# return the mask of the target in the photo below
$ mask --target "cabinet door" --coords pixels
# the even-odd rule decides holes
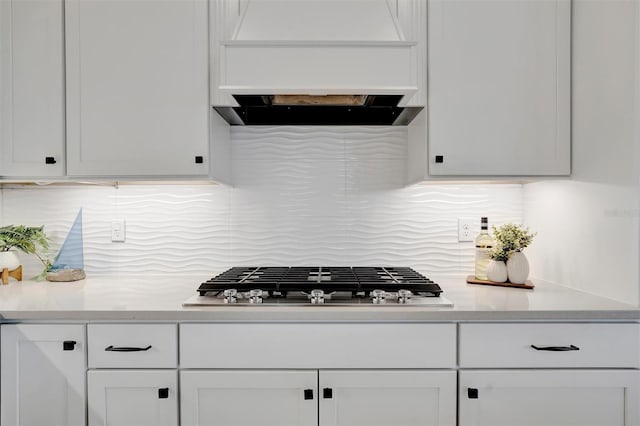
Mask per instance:
[[[66,0],[67,134],[68,176],[206,176],[208,172],[208,59],[207,0]]]
[[[344,370],[320,370],[319,375],[320,409],[319,426],[347,426],[356,425],[379,426],[452,426],[456,425],[456,371],[400,370],[360,370],[356,371]]]
[[[640,400],[640,371],[634,370],[520,370],[514,371],[495,370],[491,371],[461,371],[459,390],[460,426],[538,426],[543,425],[566,426],[572,425],[589,426],[630,426],[640,424],[638,400]]]
[[[570,34],[571,0],[523,0],[513,1],[491,0],[430,0],[428,13],[429,99],[428,111],[429,155],[429,175],[565,175],[570,173]]]
[[[177,387],[177,373],[173,370],[133,370],[121,371],[115,370],[105,371],[93,370],[88,372],[89,426],[178,426]]]
[[[0,414],[2,426],[79,426],[85,424],[85,350],[84,325],[1,325],[1,336],[0,380],[2,388]]]
[[[284,371],[279,370],[259,371],[227,370],[205,371],[181,371],[181,424],[192,426],[289,426],[317,426],[318,405],[317,392],[317,371],[288,370]]]
[[[63,0],[1,0],[0,5],[0,176],[25,176],[29,177],[60,176],[64,174],[64,82],[63,49]]]

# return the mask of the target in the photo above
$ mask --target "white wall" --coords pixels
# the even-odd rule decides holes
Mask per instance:
[[[525,203],[524,216],[526,224],[539,233],[535,244],[528,250],[533,276],[633,304],[640,304],[639,277],[639,196],[638,157],[640,142],[638,101],[640,32],[640,4],[634,0],[620,0],[596,1],[578,0],[573,3],[572,124],[572,181],[543,182],[525,185]]]
[[[476,218],[487,214],[493,224],[509,221],[522,222],[522,185],[417,185],[405,187],[407,155],[407,127],[244,127],[234,128],[232,153],[235,186],[201,185],[123,185],[117,189],[111,186],[5,187],[2,191],[3,205],[1,223],[21,223],[34,226],[44,224],[56,247],[60,246],[80,207],[84,208],[85,262],[89,273],[195,272],[199,274],[213,273],[235,265],[405,265],[435,273],[471,273],[473,268],[473,243],[457,243],[457,219],[462,216]],[[110,221],[115,218],[126,219],[127,242],[110,243]],[[31,259],[24,259],[29,275],[34,275],[40,267]]]

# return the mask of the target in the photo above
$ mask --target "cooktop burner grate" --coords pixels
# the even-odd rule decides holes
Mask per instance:
[[[297,292],[309,293],[313,290],[320,289],[327,293],[350,293],[354,296],[369,296],[373,290],[382,290],[386,292],[396,292],[401,289],[410,291],[415,294],[430,297],[438,297],[442,291],[439,285],[409,267],[234,267],[201,284],[198,291],[201,296],[211,293],[217,294],[229,289],[235,289],[239,292],[245,292],[255,289],[260,289],[272,297],[285,297],[290,293]]]

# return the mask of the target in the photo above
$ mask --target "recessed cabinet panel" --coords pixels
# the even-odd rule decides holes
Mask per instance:
[[[345,426],[356,425],[379,426],[451,426],[456,424],[456,395],[457,375],[455,371],[401,370],[320,370],[319,375],[320,409],[319,426]]]
[[[177,373],[173,370],[135,370],[115,371],[88,371],[87,376],[88,380],[89,426],[178,426],[177,385]]]
[[[138,0],[118,1],[96,0],[89,1],[67,0],[66,5],[67,125],[68,176],[207,176],[209,169],[208,134],[208,59],[207,0]]]
[[[65,170],[64,131],[64,75],[63,0],[1,0],[0,5],[0,177],[29,177],[62,176]]]
[[[49,426],[53,425],[80,426],[85,425],[85,378],[86,364],[84,330],[84,325],[1,325],[1,339],[0,378],[2,390],[1,396],[0,417],[2,426]]]
[[[180,363],[183,368],[402,368],[454,368],[456,360],[456,324],[390,323],[365,324],[361,323],[328,323],[322,324],[296,323],[212,324],[180,324]]]
[[[566,175],[570,173],[570,60],[571,0],[473,1],[431,0],[428,12],[429,115],[428,124],[428,169],[430,175],[462,175],[494,176],[517,175]]]
[[[181,420],[183,425],[266,426],[317,426],[318,410],[317,375],[316,370],[304,371],[291,370],[287,371],[269,370],[271,371],[181,371]]]
[[[632,370],[591,370],[577,371],[555,370],[493,370],[491,371],[461,371],[459,375],[459,388],[460,426],[529,426],[552,425],[611,426],[630,426],[639,424],[640,372]]]

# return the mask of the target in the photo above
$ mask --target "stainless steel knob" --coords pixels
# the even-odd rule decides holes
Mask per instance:
[[[384,304],[385,300],[386,294],[384,290],[383,290],[376,289],[371,292],[372,302],[372,303],[377,304]]]
[[[315,289],[313,290],[312,290],[309,297],[312,304],[321,304],[325,302],[325,298],[324,291],[321,289]]]
[[[410,303],[410,298],[411,300],[412,293],[410,290],[400,289],[397,293],[397,302],[400,304],[405,304]]]
[[[263,301],[263,291],[260,289],[254,289],[249,291],[249,302],[253,304],[261,304]]]
[[[235,289],[225,289],[223,293],[224,299],[224,303],[233,304],[233,303],[237,303],[237,290]]]

